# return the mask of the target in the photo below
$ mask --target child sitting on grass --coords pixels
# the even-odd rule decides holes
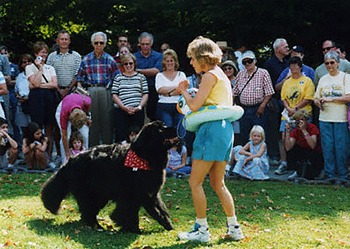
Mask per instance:
[[[80,132],[76,131],[74,132],[73,132],[70,138],[69,143],[69,148],[70,156],[72,156],[76,155],[85,150],[84,145],[83,147],[84,141],[83,137]]]
[[[26,163],[29,170],[34,169],[38,170],[42,170],[48,167],[48,155],[47,156],[48,138],[42,132],[42,130],[37,123],[33,122],[28,124],[27,134],[24,135],[23,142],[22,151],[25,157]],[[49,165],[52,168],[56,167],[52,162]]]
[[[12,170],[12,169],[17,158],[18,152],[17,150],[18,146],[17,142],[9,136],[8,131],[8,121],[5,119],[0,117],[0,168],[7,168],[7,170]]]
[[[250,132],[250,140],[244,147],[240,146],[235,146],[234,148],[235,156],[237,161],[235,166],[233,172],[252,180],[265,180],[270,178],[265,174],[267,174],[269,167],[267,156],[267,147],[265,142],[265,133],[263,128],[258,125],[254,125]]]
[[[186,148],[181,140],[179,140],[176,145],[172,147],[169,151],[169,159],[168,164],[166,168],[166,171],[167,175],[179,174],[179,175],[183,174],[187,174],[186,175],[191,173],[191,168],[190,166],[186,166],[187,152]],[[169,139],[171,143],[174,143],[176,138]]]

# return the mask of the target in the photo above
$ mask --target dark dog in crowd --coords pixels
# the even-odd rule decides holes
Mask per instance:
[[[131,145],[123,146],[115,144],[111,145],[102,145],[91,148],[69,159],[67,163],[44,184],[41,194],[41,198],[46,208],[53,214],[57,214],[62,200],[70,193],[74,196],[77,201],[81,215],[81,219],[88,225],[92,227],[100,227],[96,219],[97,214],[106,205],[109,200],[116,202],[116,207],[111,216],[116,225],[121,227],[121,231],[139,233],[139,211],[141,206],[145,208],[146,212],[167,230],[173,229],[167,208],[161,198],[160,192],[165,180],[165,169],[168,158],[168,150],[174,145],[169,142],[170,138],[176,137],[176,129],[165,127],[161,121],[155,121],[144,126]],[[139,166],[135,168],[130,166]]]

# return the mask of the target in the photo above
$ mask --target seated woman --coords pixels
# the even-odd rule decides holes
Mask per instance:
[[[292,117],[296,122],[296,126],[293,130],[289,123],[286,123],[285,127],[286,129],[285,146],[287,153],[287,162],[290,168],[297,170],[288,179],[292,179],[298,176],[303,178],[312,179],[318,176],[320,172],[323,168],[323,158],[320,137],[320,133],[317,127],[313,123],[308,123],[309,117],[309,112],[303,109],[300,109],[295,112]]]
[[[46,169],[48,165],[52,168],[55,168],[55,163],[49,163],[47,152],[48,146],[48,137],[42,133],[42,130],[38,124],[34,122],[28,124],[27,134],[24,134],[22,150],[23,154],[25,158],[28,169],[31,170],[31,169],[40,170]]]
[[[177,175],[177,176],[181,175],[186,175],[191,173],[191,168],[190,166],[186,166],[187,152],[186,148],[183,144],[181,140],[179,140],[178,143],[169,150],[169,159],[166,170],[168,176]],[[175,138],[171,139],[171,143],[174,143]]]

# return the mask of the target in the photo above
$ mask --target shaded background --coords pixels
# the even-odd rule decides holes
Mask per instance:
[[[305,64],[315,67],[322,61],[321,45],[323,40],[332,39],[350,49],[350,29],[349,25],[350,1],[340,0],[329,1],[321,0],[205,0],[159,0],[155,1],[137,0],[49,0],[45,1],[29,0],[0,0],[0,43],[9,47],[13,52],[11,59],[15,63],[20,53],[32,53],[32,44],[39,40],[45,41],[50,47],[55,44],[57,32],[62,29],[68,30],[71,34],[71,48],[84,55],[92,51],[90,43],[90,37],[93,32],[102,31],[107,33],[109,41],[105,51],[115,55],[117,48],[116,44],[118,33],[127,33],[135,51],[138,35],[144,31],[152,33],[155,39],[153,48],[158,51],[161,44],[166,41],[177,51],[180,61],[180,69],[189,74],[191,70],[188,60],[185,55],[187,44],[197,36],[202,35],[217,41],[226,41],[230,47],[236,48],[239,44],[243,44],[258,53],[260,65],[272,54],[271,44],[278,37],[286,38],[290,46],[297,45],[303,46],[305,50]]]

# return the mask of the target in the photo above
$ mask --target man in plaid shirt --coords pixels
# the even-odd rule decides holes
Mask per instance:
[[[101,139],[104,144],[111,144],[113,141],[112,110],[113,106],[112,97],[110,89],[113,80],[115,76],[119,71],[116,63],[113,57],[104,51],[107,41],[107,37],[105,33],[101,32],[96,32],[91,37],[92,46],[94,47],[94,51],[85,56],[82,61],[77,76],[77,81],[82,85],[87,88],[91,98],[91,116],[92,122],[89,133],[89,146],[99,145]]]
[[[265,130],[266,128],[268,111],[266,109],[267,104],[274,93],[272,82],[268,71],[264,69],[256,67],[256,59],[255,54],[251,51],[246,51],[242,56],[242,63],[246,69],[237,73],[236,83],[233,90],[233,98],[239,98],[241,104],[244,109],[244,114],[240,121],[240,127],[242,144],[246,144],[249,139],[249,132],[254,125],[261,125]]]

